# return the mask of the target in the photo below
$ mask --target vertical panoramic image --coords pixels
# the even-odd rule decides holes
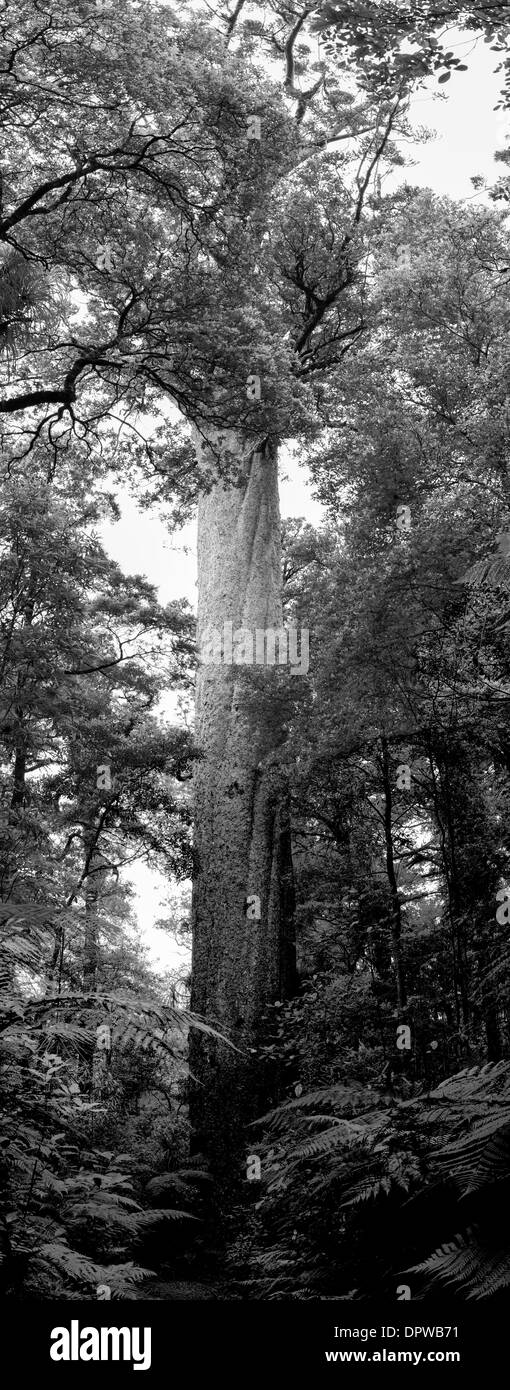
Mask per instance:
[[[34,1330],[33,1364],[53,1377],[69,1361],[69,1375],[164,1367],[169,1318],[187,1345],[214,1328],[223,1341],[203,1367],[236,1369],[236,1339],[249,1338],[252,1364],[335,1377],[327,1362],[463,1363],[478,1351],[489,1369],[510,1286],[510,5],[489,0],[292,0],[0,0],[0,1287],[5,1324]]]

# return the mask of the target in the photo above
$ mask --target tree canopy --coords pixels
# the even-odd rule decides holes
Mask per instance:
[[[0,1276],[8,1298],[106,1297],[304,1299],[428,1296],[452,1286],[464,1297],[500,1297],[510,1278],[501,1185],[508,1183],[510,774],[508,634],[510,241],[503,185],[463,205],[414,185],[406,172],[410,97],[417,84],[468,68],[450,44],[452,29],[481,36],[501,57],[501,106],[508,105],[508,7],[501,3],[364,3],[206,7],[77,0],[0,3],[0,433],[2,449],[0,496],[0,1063],[1,1121]],[[110,559],[104,523],[121,515],[122,489],[176,527],[199,505],[203,614],[310,633],[310,667],[202,672],[192,609],[183,597],[163,605],[149,580]],[[190,1009],[189,978],[158,974],[146,959],[126,868],[142,861],[166,875],[171,888],[200,884],[195,972],[207,1006]],[[278,523],[277,456],[283,445],[306,465],[324,520]],[[198,665],[198,729],[168,712],[189,697]],[[244,1112],[233,1105],[236,1066],[254,1085]],[[194,1122],[193,1087],[210,1105],[203,1130]],[[217,1132],[232,1117],[217,1188]],[[180,912],[169,895],[169,930]]]

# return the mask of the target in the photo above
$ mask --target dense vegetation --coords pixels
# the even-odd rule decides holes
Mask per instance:
[[[510,1184],[510,669],[506,643],[510,626],[510,247],[507,179],[485,200],[460,206],[407,183],[403,166],[410,84],[431,73],[444,83],[459,60],[435,38],[433,6],[383,5],[378,25],[358,2],[300,14],[284,4],[260,6],[256,18],[162,7],[25,0],[0,6],[3,135],[0,270],[0,639],[0,1284],[8,1298],[363,1298],[380,1292],[402,1300],[447,1289],[464,1298],[498,1297],[510,1281],[508,1188]],[[282,528],[284,621],[310,632],[309,672],[243,670],[244,711],[256,708],[272,736],[269,784],[289,798],[298,979],[291,997],[271,999],[259,1020],[253,1061],[263,1102],[232,1153],[228,1196],[189,1124],[188,1034],[230,1057],[220,1018],[191,1014],[187,981],[156,977],[142,948],[123,867],[143,859],[180,885],[194,875],[191,777],[204,755],[184,722],[166,712],[190,693],[196,663],[193,613],[184,600],[162,605],[147,578],[124,574],[104,548],[103,523],[118,514],[123,489],[178,527],[213,480],[208,431],[240,429],[286,442],[308,468],[325,516],[319,529],[296,519]],[[442,10],[501,49],[505,39],[503,7],[445,5]],[[253,407],[244,387],[255,360],[265,375],[264,398]],[[241,481],[235,451],[215,463],[230,486]],[[262,148],[244,138],[254,107],[265,121]],[[344,74],[346,63],[359,73],[355,92]]]

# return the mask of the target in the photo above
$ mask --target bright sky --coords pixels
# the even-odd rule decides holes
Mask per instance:
[[[494,75],[499,56],[480,40],[466,39],[452,29],[448,46],[469,65],[468,72],[453,74],[449,83],[439,86],[435,78],[413,99],[410,118],[415,129],[425,126],[435,131],[434,141],[407,149],[415,163],[400,174],[410,184],[431,187],[436,193],[458,199],[482,200],[483,195],[473,189],[472,176],[483,175],[491,185],[503,170],[494,161],[494,152],[510,144],[510,120],[494,111],[503,79]],[[191,524],[178,536],[169,537],[165,526],[157,518],[139,510],[127,495],[121,498],[122,520],[104,528],[103,537],[107,549],[127,573],[143,573],[157,587],[162,603],[183,596],[196,603],[196,546],[195,524]],[[136,907],[141,934],[156,968],[187,968],[187,950],[152,924],[164,913],[165,879],[140,864],[130,876],[137,895]],[[293,475],[281,481],[281,503],[283,516],[306,516],[313,524],[319,521],[321,513],[309,490],[306,474],[289,460],[283,470]],[[438,92],[444,94],[441,100],[433,99]]]
[[[411,119],[416,127],[423,125],[437,132],[434,142],[415,150],[416,167],[408,172],[408,181],[433,188],[437,194],[446,194],[455,199],[473,198],[472,177],[480,173],[492,184],[502,172],[502,167],[494,162],[494,151],[508,146],[510,125],[508,114],[494,111],[503,82],[503,75],[494,75],[501,55],[491,51],[490,47],[472,36],[466,39],[452,28],[448,45],[461,60],[468,64],[468,72],[453,73],[449,82],[439,86],[436,78],[429,80],[425,89],[417,94],[411,105]],[[433,99],[438,92],[445,94],[442,100]]]

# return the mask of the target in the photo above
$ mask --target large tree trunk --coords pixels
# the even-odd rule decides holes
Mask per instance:
[[[255,1053],[258,1025],[267,1003],[289,994],[295,985],[295,958],[292,928],[292,872],[289,819],[284,780],[274,755],[282,736],[274,694],[274,670],[257,666],[254,691],[253,666],[200,663],[197,680],[197,737],[204,755],[195,775],[195,869],[193,907],[192,1009],[220,1027],[239,1051],[195,1033],[191,1042],[192,1114],[196,1145],[206,1151],[217,1171],[230,1167],[244,1127],[263,1099],[264,1075]],[[222,631],[225,622],[250,631],[282,627],[280,523],[276,449],[247,457],[241,487],[216,483],[199,504],[198,543],[199,579],[198,636],[200,650],[207,629]]]

